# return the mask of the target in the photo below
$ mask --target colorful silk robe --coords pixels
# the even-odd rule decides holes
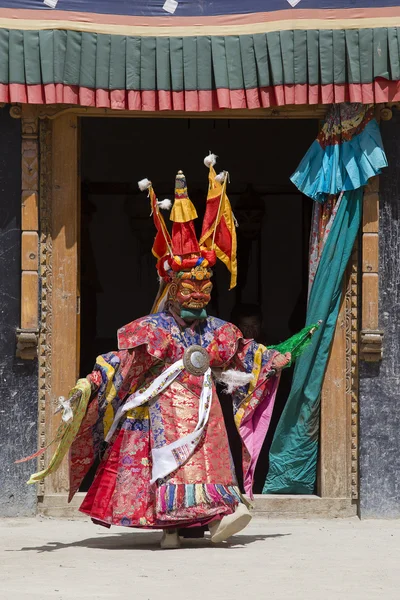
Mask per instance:
[[[93,483],[81,507],[82,511],[101,523],[139,527],[163,527],[205,523],[233,512],[237,504],[243,500],[237,486],[222,413],[213,381],[211,411],[202,439],[191,456],[177,463],[177,469],[151,486],[151,450],[171,443],[193,431],[197,422],[203,377],[193,375],[183,370],[170,386],[148,403],[127,412],[119,424],[102,458]],[[70,452],[70,501],[96,458],[102,454],[105,439],[118,409],[137,390],[145,388],[168,367],[181,359],[186,348],[194,344],[200,345],[207,350],[213,371],[231,368],[253,374],[253,380],[233,393],[233,405],[236,424],[242,439],[245,491],[250,497],[255,467],[270,420],[278,382],[278,377],[267,378],[275,352],[250,340],[244,340],[239,330],[233,325],[212,317],[184,329],[179,326],[171,314],[163,312],[138,319],[118,331],[119,350],[98,357],[93,373],[89,376],[98,386]]]

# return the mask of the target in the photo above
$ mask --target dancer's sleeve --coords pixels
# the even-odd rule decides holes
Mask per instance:
[[[271,372],[273,360],[277,353],[252,340],[240,340],[237,351],[229,367],[248,373],[253,376],[250,382],[234,391],[232,397],[235,422],[243,443],[243,467],[245,492],[251,497],[255,469],[262,446],[269,427],[280,377],[275,374],[271,376]]]
[[[101,455],[104,439],[112,422],[114,413],[125,397],[140,378],[152,365],[156,360],[147,353],[143,345],[133,350],[123,350],[109,353],[98,357],[92,373],[85,378],[79,379],[69,394],[73,416],[67,421],[61,420],[55,437],[41,453],[56,444],[56,448],[46,468],[32,475],[27,483],[35,483],[43,479],[58,469],[69,450],[70,452],[70,500],[79,488],[85,476],[94,462],[95,458]]]

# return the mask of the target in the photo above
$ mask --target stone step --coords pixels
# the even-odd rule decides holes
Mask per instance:
[[[255,518],[285,518],[289,519],[302,518],[312,519],[321,518],[349,518],[357,515],[357,504],[348,498],[323,498],[313,495],[264,495],[258,494],[254,496],[252,513]],[[77,493],[70,504],[67,504],[67,494],[49,494],[38,499],[37,514],[57,518],[87,518],[87,516],[79,512],[78,509],[85,495],[84,493]]]

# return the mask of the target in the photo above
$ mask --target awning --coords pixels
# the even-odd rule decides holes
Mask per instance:
[[[174,16],[162,10],[164,0],[144,3],[100,0],[59,0],[56,10],[48,9],[41,0],[0,0],[0,102],[77,104],[117,109],[209,111],[224,108],[236,109],[268,107],[289,104],[326,104],[346,101],[368,103],[400,100],[400,26],[400,1],[394,8],[385,0],[359,2],[364,8],[351,9],[353,2],[342,0],[300,0],[295,9],[285,0],[271,0],[269,12],[260,12],[256,7],[267,4],[258,0],[245,2],[246,13],[241,13],[244,4],[230,0],[197,3],[179,2]],[[204,13],[189,15],[201,4]],[[215,4],[227,13],[215,15]]]

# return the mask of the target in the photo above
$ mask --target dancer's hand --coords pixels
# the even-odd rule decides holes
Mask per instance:
[[[276,370],[277,371],[279,371],[285,367],[286,365],[290,363],[291,359],[291,353],[288,352],[284,354],[285,355],[279,353],[275,356],[272,362],[272,368]]]
[[[73,404],[79,400],[82,394],[81,390],[77,390],[71,397],[66,399],[63,395],[58,398],[58,406],[54,414],[56,414],[62,411],[62,419],[65,423],[73,419],[73,410],[72,408]]]
[[[90,382],[91,386],[91,391],[92,393],[97,392],[100,386],[102,381],[101,374],[99,371],[94,371],[85,378]]]

